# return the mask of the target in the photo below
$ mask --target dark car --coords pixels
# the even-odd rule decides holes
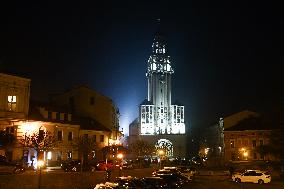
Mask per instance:
[[[163,178],[159,177],[145,177],[141,179],[145,186],[144,188],[146,189],[150,189],[165,188],[170,188],[168,184]]]
[[[18,174],[23,173],[25,170],[23,166],[19,164],[10,162],[6,161],[8,160],[3,156],[1,156],[0,159],[0,173]]]
[[[166,181],[170,189],[171,188],[181,188],[184,184],[188,182],[188,179],[183,176],[182,175],[173,173],[174,174],[166,175],[162,175],[158,176],[160,177]]]
[[[81,170],[81,161],[79,160],[69,160],[61,163],[61,167],[64,171],[69,172],[76,172]]]
[[[147,188],[145,183],[140,179],[139,179],[129,176],[125,177],[117,177],[115,181],[115,183],[119,184],[118,185],[118,188],[136,189],[143,189]]]

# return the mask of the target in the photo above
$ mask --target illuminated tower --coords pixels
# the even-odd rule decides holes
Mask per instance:
[[[156,32],[152,46],[152,51],[148,60],[146,75],[148,83],[148,98],[141,103],[139,110],[139,119],[135,122],[131,123],[129,131],[130,137],[130,144],[136,140],[145,140],[155,145],[157,149],[164,149],[166,156],[170,157],[175,156],[185,157],[186,153],[186,140],[185,129],[184,106],[179,104],[172,104],[171,95],[171,79],[174,72],[169,54],[168,53],[165,40],[160,31]]]

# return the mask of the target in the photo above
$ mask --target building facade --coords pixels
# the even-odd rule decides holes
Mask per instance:
[[[93,119],[97,121],[105,127],[111,130],[110,139],[114,140],[118,140],[121,135],[119,131],[119,110],[111,99],[91,89],[88,86],[83,85],[75,87],[61,94],[51,96],[51,102],[57,106],[63,107],[68,109],[73,115],[83,117],[88,117]]]
[[[199,151],[201,156],[209,160],[211,164],[220,164],[224,163],[225,159],[225,147],[227,147],[227,145],[225,145],[224,134],[224,130],[227,130],[234,127],[242,121],[249,118],[253,117],[257,117],[260,116],[256,113],[252,111],[244,110],[219,119],[219,121],[206,129],[203,135],[203,140],[202,138],[200,149]]]
[[[148,60],[148,63],[146,75],[148,83],[148,98],[139,106],[139,118],[137,123],[132,123],[129,130],[130,138],[130,143],[135,141],[135,135],[137,139],[139,139],[148,141],[156,146],[156,148],[162,148],[166,150],[166,154],[168,157],[177,156],[185,157],[186,153],[185,117],[184,112],[185,106],[178,104],[172,104],[171,93],[171,78],[174,71],[172,66],[170,57],[168,54],[164,37],[160,32],[157,32],[154,37],[154,41],[152,45],[152,52]]]
[[[5,136],[13,136],[17,133],[15,123],[18,121],[27,119],[29,107],[30,90],[30,86],[31,80],[29,79],[17,76],[0,73],[0,129],[1,135],[5,134]],[[10,160],[14,159],[13,146],[13,141],[11,141],[6,144],[2,144],[0,141],[0,155],[5,155]]]
[[[225,155],[224,153],[225,162],[234,161],[247,161],[268,160],[274,160],[274,157],[270,155],[266,154],[266,155],[259,153],[259,152],[258,148],[261,146],[268,145],[270,140],[271,130],[246,130],[238,131],[230,130],[232,131],[227,130],[227,132],[225,129],[224,133]]]

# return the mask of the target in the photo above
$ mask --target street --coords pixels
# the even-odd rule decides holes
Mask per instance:
[[[39,173],[32,171],[28,171],[23,174],[17,175],[6,175],[4,174],[0,175],[0,188],[3,189],[70,189],[87,189],[94,186],[98,183],[104,182],[105,175],[104,171],[88,172],[65,172],[59,169],[60,170],[42,171],[41,176],[41,182],[39,186]],[[240,184],[230,181],[228,176],[220,175],[198,175],[195,180],[187,184],[184,188],[197,189],[261,189],[284,189],[284,181],[277,178],[272,178],[272,183],[263,185],[248,183],[242,183]],[[129,175],[135,177],[140,177],[151,176],[153,169],[151,168],[147,168],[145,169],[122,170],[124,175]],[[118,170],[112,171],[111,180],[118,176]]]

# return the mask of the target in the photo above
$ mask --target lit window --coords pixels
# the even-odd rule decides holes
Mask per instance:
[[[68,151],[67,156],[68,159],[72,159],[72,151]]]
[[[230,144],[231,148],[234,148],[235,147],[234,142],[235,141],[231,141]]]
[[[52,159],[52,153],[49,151],[47,154],[47,159],[50,160]]]
[[[16,96],[8,96],[8,110],[11,111],[16,111],[16,108],[17,100]]]

